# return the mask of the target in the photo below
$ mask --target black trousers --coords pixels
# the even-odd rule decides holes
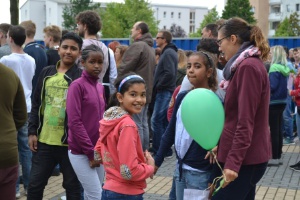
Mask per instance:
[[[283,120],[283,112],[286,106],[286,104],[278,104],[276,105],[270,105],[269,108],[269,123],[271,135],[272,149],[272,158],[275,159],[281,159],[283,140],[282,126]]]

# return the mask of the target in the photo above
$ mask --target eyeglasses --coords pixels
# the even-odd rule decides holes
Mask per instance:
[[[226,39],[227,38],[231,36],[226,36],[216,41],[216,43],[220,46],[222,44],[222,40]]]
[[[156,37],[156,41],[158,39],[164,39],[164,37]]]

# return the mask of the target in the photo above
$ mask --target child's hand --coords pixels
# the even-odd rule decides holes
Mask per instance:
[[[92,168],[96,167],[100,167],[100,161],[94,160],[90,160],[89,163],[90,167]]]
[[[155,162],[153,158],[150,153],[146,150],[144,154],[145,154],[146,162],[147,164],[153,166],[155,169]]]

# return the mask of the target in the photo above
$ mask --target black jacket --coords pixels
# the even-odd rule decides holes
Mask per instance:
[[[178,62],[177,47],[172,43],[170,43],[166,46],[165,46],[160,57],[156,70],[154,78],[154,83],[153,92],[155,93],[159,91],[166,90],[172,92],[175,90],[176,86],[176,79]]]
[[[51,65],[49,66],[44,68],[40,74],[34,94],[32,100],[32,107],[29,122],[28,131],[28,135],[37,135],[40,133],[43,126],[43,121],[42,102],[44,101],[45,91],[45,81],[49,78],[57,74],[57,69],[55,65]],[[75,65],[69,69],[65,74],[64,77],[70,87],[71,82],[75,80],[80,77],[81,77],[82,71],[77,65]],[[67,143],[67,136],[68,132],[67,121],[67,116],[66,114],[65,123],[65,131],[64,135],[62,139],[62,143]]]

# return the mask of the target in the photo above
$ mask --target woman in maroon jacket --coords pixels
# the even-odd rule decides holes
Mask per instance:
[[[225,113],[225,123],[218,147],[217,159],[223,168],[224,182],[223,186],[212,198],[212,200],[224,199],[233,200],[254,199],[256,183],[261,179],[267,167],[267,163],[271,156],[271,148],[268,118],[270,95],[270,89],[268,75],[262,60],[266,59],[269,53],[269,47],[259,27],[254,25],[250,25],[245,21],[239,18],[231,18],[224,23],[219,29],[218,34],[218,42],[219,48],[228,62],[225,67],[223,73],[225,80],[221,82],[221,87],[226,90],[226,94],[224,103]]]

